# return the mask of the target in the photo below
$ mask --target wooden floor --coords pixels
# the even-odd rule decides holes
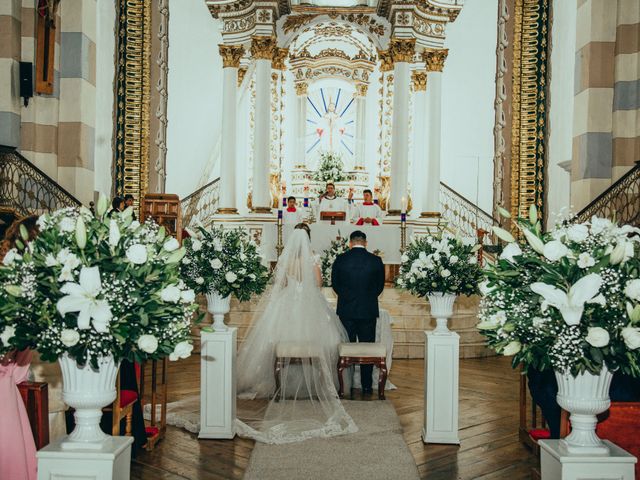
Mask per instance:
[[[386,396],[393,403],[404,429],[404,437],[415,459],[421,478],[430,480],[459,479],[529,479],[531,468],[537,460],[518,440],[518,373],[511,369],[507,358],[492,358],[460,360],[460,446],[424,445],[421,439],[423,420],[423,360],[394,360],[390,379],[399,388]],[[186,479],[241,479],[250,457],[253,441],[238,438],[224,441],[210,440],[198,441],[195,435],[174,427],[169,427],[166,438],[151,452],[143,452],[133,461],[132,476],[133,480]],[[170,364],[170,401],[199,393],[199,355],[194,355],[190,359]]]

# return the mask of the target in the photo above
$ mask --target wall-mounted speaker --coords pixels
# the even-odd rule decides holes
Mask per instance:
[[[25,107],[29,106],[28,105],[29,99],[33,97],[33,66],[32,62],[20,62],[19,66],[20,84],[20,96],[23,98]]]

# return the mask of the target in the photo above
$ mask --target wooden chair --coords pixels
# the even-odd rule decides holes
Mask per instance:
[[[120,374],[118,374],[116,381],[116,398],[110,407],[103,409],[104,412],[111,412],[112,424],[112,435],[117,436],[121,434],[121,421],[125,419],[125,436],[132,436],[132,422],[133,406],[138,399],[138,396],[136,392],[131,390],[121,390],[120,385]]]
[[[27,382],[18,383],[18,389],[22,397],[28,416],[35,443],[36,449],[39,450],[49,444],[49,423],[48,400],[48,387],[47,383],[39,382]]]
[[[284,397],[285,393],[281,391],[281,380],[284,367],[292,365],[301,365],[307,362],[312,366],[314,361],[320,357],[320,352],[316,346],[310,343],[288,342],[281,342],[276,345],[276,356],[274,364],[274,372],[275,386],[274,397],[276,401]]]
[[[168,361],[166,358],[162,360],[154,360],[150,362],[144,362],[140,367],[140,375],[139,388],[143,411],[146,404],[150,402],[150,422],[146,427],[147,443],[145,448],[150,452],[155,446],[166,434],[167,398],[167,387]],[[147,394],[146,366],[150,363],[151,375],[151,391]],[[160,413],[158,416],[158,407],[160,407]]]
[[[338,374],[339,384],[339,394],[340,398],[344,398],[344,386],[343,373],[344,369],[353,365],[373,365],[378,367],[380,372],[378,383],[378,397],[381,401],[385,399],[385,388],[388,371],[386,365],[386,347],[381,343],[373,343],[360,342],[356,343],[341,343],[338,348],[339,352]],[[351,398],[353,398],[353,385],[351,388]]]

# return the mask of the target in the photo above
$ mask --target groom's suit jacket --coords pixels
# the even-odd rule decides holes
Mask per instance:
[[[337,257],[332,268],[332,287],[338,296],[337,313],[340,318],[361,319],[374,319],[379,316],[378,297],[384,289],[385,276],[383,263],[380,257],[368,252],[365,248],[356,247]]]

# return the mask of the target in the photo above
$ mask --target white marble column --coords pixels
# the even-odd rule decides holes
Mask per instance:
[[[426,218],[440,216],[440,202],[439,198],[440,184],[441,140],[441,130],[442,116],[441,112],[442,94],[442,73],[448,50],[438,50],[428,51],[423,54],[427,70],[427,146],[428,162],[426,183],[423,192],[422,210],[421,217]]]
[[[294,164],[296,169],[306,169],[306,150],[307,108],[308,97],[307,99],[308,86],[306,82],[295,83],[296,95],[296,126],[297,124],[296,137],[295,162]]]
[[[413,158],[412,167],[409,174],[412,180],[413,205],[423,207],[425,203],[423,199],[425,186],[424,181],[427,175],[427,99],[426,95],[427,81],[427,75],[425,70],[412,70],[413,109],[412,148],[411,154]]]
[[[238,77],[238,71],[240,60],[244,53],[244,47],[239,45],[219,45],[220,54],[223,60],[222,112],[221,157],[225,160],[220,163],[220,186],[219,207],[216,213],[223,214],[237,214],[236,197],[236,172],[237,166],[236,143],[236,120],[237,100],[236,96]]]
[[[356,150],[354,170],[365,170],[366,142],[366,105],[368,86],[367,84],[357,84],[356,87],[355,97],[356,107]]]
[[[409,113],[410,77],[410,68],[415,49],[415,39],[392,39],[390,49],[391,55],[394,65],[394,89],[392,123],[391,194],[388,209],[389,215],[400,215],[401,199],[407,196],[408,170]]]
[[[252,37],[251,53],[256,65],[255,71],[256,79],[255,115],[253,181],[252,200],[252,212],[257,213],[270,213],[272,203],[269,186],[270,165],[271,115],[271,65],[276,42],[274,37]]]

